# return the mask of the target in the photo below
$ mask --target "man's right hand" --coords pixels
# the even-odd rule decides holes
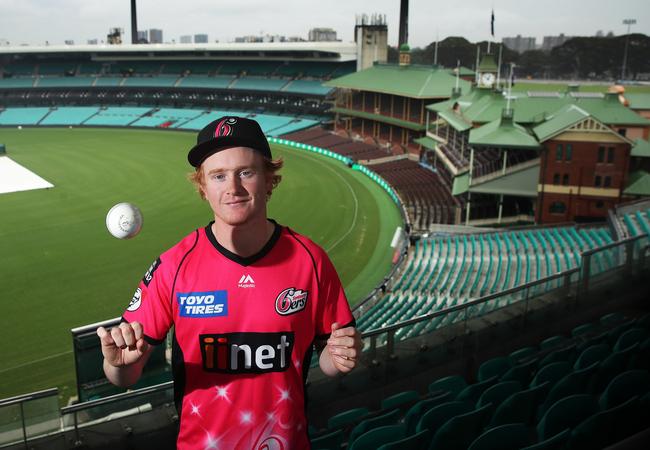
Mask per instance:
[[[149,350],[150,346],[144,339],[144,331],[142,325],[137,322],[123,322],[107,331],[104,327],[97,328],[97,334],[100,338],[102,351],[105,361],[112,366],[117,367],[122,367],[129,366],[139,361]]]

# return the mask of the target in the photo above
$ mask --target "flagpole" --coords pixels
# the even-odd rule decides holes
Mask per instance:
[[[498,68],[496,84],[497,89],[499,86],[501,69],[502,61],[502,53],[503,43],[500,44],[499,49]]]

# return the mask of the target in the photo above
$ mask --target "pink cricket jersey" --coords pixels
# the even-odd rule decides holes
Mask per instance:
[[[178,449],[309,449],[305,412],[305,382],[315,339],[327,339],[334,321],[343,326],[353,324],[354,320],[337,274],[325,252],[309,239],[277,224],[273,236],[258,254],[245,258],[233,254],[219,244],[211,230],[211,224],[205,228],[196,230],[159,257],[147,271],[122,319],[142,323],[148,341],[157,345],[162,342],[173,325],[173,366],[175,397],[180,419],[180,431],[177,443]]]

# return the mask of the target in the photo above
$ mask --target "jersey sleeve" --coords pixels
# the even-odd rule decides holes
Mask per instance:
[[[322,307],[316,323],[316,334],[317,338],[322,339],[328,338],[331,332],[331,327],[333,323],[337,322],[341,327],[354,325],[355,323],[350,307],[336,270],[327,255],[323,250],[319,278],[319,295]]]
[[[142,324],[146,341],[155,345],[162,343],[168,331],[172,324],[173,318],[172,306],[170,298],[171,283],[170,270],[170,262],[165,260],[164,254],[153,262],[140,282],[129,305],[123,315],[122,320],[128,322],[136,321]]]

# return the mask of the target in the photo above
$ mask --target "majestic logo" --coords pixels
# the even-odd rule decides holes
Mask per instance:
[[[129,305],[127,308],[127,310],[132,312],[137,310],[140,306],[141,304],[141,298],[142,290],[138,287],[135,292]]]
[[[199,343],[201,351],[204,370],[209,372],[232,373],[258,373],[286,371],[292,361],[291,356],[294,343],[294,332],[263,333],[251,332],[236,332],[238,333],[214,334],[203,334],[199,336]]]
[[[276,297],[275,306],[276,312],[281,315],[288,315],[293,314],[305,309],[308,298],[308,291],[305,291],[292,287],[284,290]]]
[[[151,265],[145,274],[142,280],[144,284],[148,287],[153,278],[155,272],[161,263],[161,262],[160,258],[157,258]]]
[[[219,291],[181,293],[177,293],[176,297],[179,308],[179,313],[181,317],[196,318],[227,316],[228,314],[227,291],[221,290]]]
[[[255,286],[255,282],[252,277],[248,274],[244,274],[246,275],[242,275],[238,282],[238,287],[241,288],[254,288]]]
[[[237,122],[236,118],[228,117],[220,121],[215,128],[214,138],[228,136],[232,135],[233,129],[233,125]]]

